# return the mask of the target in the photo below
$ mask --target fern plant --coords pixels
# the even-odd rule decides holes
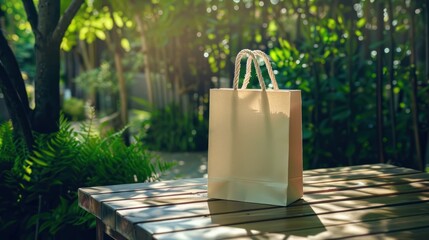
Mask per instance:
[[[81,126],[81,131],[74,130],[63,116],[60,123],[60,130],[54,134],[36,136],[36,145],[32,153],[25,153],[23,144],[13,142],[11,124],[3,124],[0,128],[0,164],[1,168],[0,181],[0,189],[8,193],[7,199],[0,199],[16,209],[12,210],[1,208],[0,231],[12,234],[17,232],[21,233],[20,239],[32,239],[36,236],[41,239],[81,239],[89,229],[95,226],[94,218],[78,207],[77,200],[77,189],[80,187],[138,182],[142,182],[157,179],[158,174],[171,167],[170,164],[161,162],[139,142],[126,146],[123,141],[121,135],[122,131],[102,137],[95,133],[92,123]],[[15,216],[11,216],[11,212],[15,212]],[[16,235],[9,236],[16,239]]]

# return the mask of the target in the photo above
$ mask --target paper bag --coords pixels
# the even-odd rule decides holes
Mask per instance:
[[[209,129],[208,170],[208,197],[222,199],[285,206],[295,201],[303,196],[302,159],[302,139],[301,94],[300,90],[279,90],[268,60],[262,51],[252,51],[245,49],[237,55],[235,67],[234,85],[232,89],[210,89]],[[261,89],[238,89],[238,79],[240,68],[240,59],[247,54],[255,66]],[[269,71],[274,90],[266,89],[255,54],[263,57]],[[251,69],[247,63],[247,73]],[[250,78],[250,74],[246,74],[246,78]]]

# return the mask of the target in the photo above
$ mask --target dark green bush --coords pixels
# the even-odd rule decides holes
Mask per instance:
[[[190,113],[184,112],[181,108],[173,104],[161,109],[156,109],[151,112],[151,117],[142,123],[143,131],[142,140],[148,148],[152,150],[173,152],[176,151],[200,151],[207,150],[208,144],[208,123],[200,113]]]
[[[0,126],[0,196],[0,230],[3,239],[34,239],[36,235],[38,239],[81,239],[87,237],[94,238],[94,232],[95,218],[78,207],[77,200],[77,189],[80,187],[138,182],[157,179],[157,173],[168,169],[170,165],[159,161],[155,156],[147,151],[140,142],[127,146],[123,142],[120,132],[102,138],[91,130],[92,124],[84,125],[81,132],[74,131],[68,122],[62,118],[59,132],[49,135],[37,135],[35,150],[30,153],[25,150],[24,144],[13,140],[11,123],[6,123]]]

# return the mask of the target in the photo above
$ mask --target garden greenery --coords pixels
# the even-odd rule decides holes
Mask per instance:
[[[178,105],[172,104],[160,109],[153,109],[149,118],[142,122],[141,138],[145,145],[151,150],[175,152],[176,151],[202,151],[207,150],[208,144],[208,123],[201,113],[195,112],[188,113],[182,110]]]
[[[80,187],[141,182],[157,179],[158,174],[170,168],[170,164],[161,162],[139,142],[126,146],[122,139],[121,132],[113,133],[105,137],[101,137],[94,131],[92,122],[82,125],[82,131],[75,130],[62,116],[58,133],[47,135],[37,135],[36,144],[32,152],[28,152],[22,142],[14,140],[11,123],[7,122],[0,126],[0,189],[1,193],[0,198],[0,230],[5,238],[22,239],[49,239],[78,239],[93,233],[90,228],[95,226],[95,218],[77,206],[77,191]]]

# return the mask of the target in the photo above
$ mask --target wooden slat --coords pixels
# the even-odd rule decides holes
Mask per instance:
[[[207,184],[207,179],[203,178],[195,178],[191,179],[172,180],[157,182],[141,183],[121,184],[117,185],[99,186],[92,187],[80,188],[81,191],[87,194],[98,194],[118,192],[123,192],[139,190],[157,189],[164,188],[170,188],[188,186],[200,185]]]
[[[314,192],[331,191],[336,191],[348,188],[357,188],[387,184],[392,184],[419,181],[429,179],[429,174],[423,173],[414,173],[398,176],[394,175],[384,176],[374,179],[361,179],[345,181],[331,182],[321,182],[323,183],[318,182],[304,185],[304,191],[306,194]],[[100,189],[105,193],[99,194],[88,194],[81,189],[83,191],[79,193],[79,202],[81,207],[94,214],[98,217],[100,217],[100,202],[113,201],[124,199],[140,199],[147,197],[137,193],[141,193],[145,191],[141,184],[135,184],[136,186],[134,191],[124,191],[107,193],[106,190]],[[204,185],[199,185],[207,180],[205,179],[192,179],[187,182],[180,181],[172,186],[182,193],[183,187],[179,183],[185,186],[189,186],[189,184],[198,184],[194,186],[201,190],[196,193],[204,193]],[[167,185],[144,184],[154,188],[159,187],[160,191],[170,191]],[[177,192],[171,190],[171,195],[175,195]],[[133,188],[127,184],[126,186],[128,190]],[[154,189],[148,188],[147,191],[150,191]],[[149,197],[153,197],[152,193]],[[113,188],[117,189],[118,187]]]
[[[364,172],[370,170],[377,170],[391,168],[397,168],[397,166],[386,164],[378,163],[380,164],[367,164],[363,165],[347,166],[342,167],[326,168],[313,169],[309,170],[305,170],[303,171],[303,175],[304,177],[309,176],[330,175],[334,175],[353,172]]]
[[[320,234],[320,238],[333,238],[346,237],[401,230],[402,229],[406,230],[412,227],[425,227],[429,226],[429,203],[403,205],[402,206],[360,210],[336,213],[331,213],[299,217],[291,219],[283,219],[228,226],[224,226],[186,231],[153,235],[157,239],[184,239],[207,238],[219,238],[246,237],[256,235],[261,235],[265,233],[281,233],[284,239],[291,235],[305,237],[312,235]],[[139,238],[145,237],[143,236],[136,236]]]
[[[383,240],[418,239],[427,239],[429,231],[429,226],[423,226],[414,228],[404,229],[400,227],[394,230],[390,228],[390,231],[386,233],[380,233],[370,234],[372,233],[356,236],[347,236],[347,240]],[[268,239],[273,240],[283,240],[285,239],[292,240],[315,239],[313,240],[322,239],[337,239],[336,236],[337,236],[341,239],[338,235],[333,234],[334,231],[338,231],[343,230],[338,226],[331,226],[323,230],[322,228],[318,233],[316,228],[314,231],[316,234],[320,234],[320,236],[316,236],[308,234],[308,231],[306,236],[298,236],[301,235],[306,235],[298,231],[297,233],[293,232],[281,233],[265,233],[258,235],[254,235],[246,237],[226,238],[225,239],[245,240],[243,239],[262,240]],[[361,226],[363,225],[358,223],[356,224],[350,224],[346,226],[349,228],[364,228],[367,226]],[[332,234],[330,237],[321,235],[323,233],[327,235]],[[424,223],[420,225],[425,225]]]
[[[412,173],[410,174],[381,176],[376,178],[366,179],[360,179],[344,181],[329,182],[315,183],[308,183],[304,184],[304,192],[305,194],[321,192],[334,191],[342,190],[347,189],[356,189],[374,186],[392,185],[429,180],[429,174],[425,173]]]
[[[304,177],[304,184],[316,183],[329,182],[341,181],[357,179],[364,179],[377,178],[381,176],[397,175],[415,173],[420,173],[417,171],[412,169],[404,168],[388,168],[386,169],[369,170],[362,172],[346,172],[343,174],[323,174],[316,176],[312,176]]]
[[[324,202],[337,201],[349,199],[356,199],[370,197],[380,195],[386,195],[412,192],[421,191],[425,190],[429,188],[429,181],[424,181],[422,182],[415,182],[403,184],[393,185],[388,185],[355,189],[349,190],[347,189],[334,192],[322,192],[318,193],[306,194],[303,197],[304,200],[310,203]]]
[[[380,218],[380,219],[355,223],[354,222],[345,224],[331,225],[326,225],[322,227],[293,231],[288,231],[284,233],[263,233],[256,236],[249,234],[249,236],[225,238],[226,239],[272,239],[307,238],[311,237],[311,239],[337,239],[341,238],[354,239],[388,239],[387,236],[396,236],[390,239],[428,239],[429,220],[429,216],[427,212],[423,210],[423,214],[417,214],[413,216],[403,216],[395,218]],[[386,236],[382,238],[381,236]]]
[[[105,201],[112,196],[103,194],[115,194],[123,192],[122,196],[127,196],[134,195],[134,192],[156,189],[169,189],[177,187],[181,188],[185,186],[202,186],[207,183],[207,179],[201,178],[197,179],[188,179],[175,181],[171,181],[151,183],[145,183],[129,184],[105,186],[85,188],[80,188],[78,193],[79,197],[79,203],[81,207],[94,214],[99,217],[99,211],[95,212],[94,210],[99,209],[98,202]],[[379,169],[386,164],[380,166],[376,165],[371,169],[375,169],[374,171],[370,171],[365,174],[359,172],[354,172],[348,173],[344,176],[335,175],[334,177],[327,175],[316,176],[305,178],[304,179],[305,186],[312,183],[319,184],[323,182],[335,182],[353,179],[360,179],[364,178],[366,179],[377,176],[380,177],[387,176],[391,176],[396,174],[415,173],[416,171],[408,169],[398,168]],[[353,169],[357,170],[367,165],[358,166],[347,168],[348,170]],[[109,200],[117,200],[116,198]],[[102,196],[95,196],[99,194]]]
[[[291,231],[305,231],[297,226],[309,223],[319,235],[322,229],[333,228],[324,234],[334,233],[339,224],[359,228],[363,221],[381,222],[391,218],[401,220],[393,220],[393,228],[385,232],[370,231],[362,233],[366,236],[395,236],[390,234],[402,232],[398,227],[405,216],[424,213],[429,216],[425,209],[415,209],[417,205],[429,203],[429,174],[387,164],[371,164],[358,166],[308,170],[304,171],[304,198],[286,208],[267,205],[210,199],[206,197],[207,179],[202,178],[148,183],[129,184],[84,188],[79,189],[79,205],[103,220],[106,226],[131,239],[153,235],[162,239],[171,237],[178,240],[186,232],[186,239],[222,237],[219,233],[227,231],[226,237],[249,236],[256,239],[274,238],[278,237],[301,238],[301,235],[290,235]],[[371,218],[375,211],[388,211],[388,208],[397,209],[406,209],[394,216],[379,214]],[[277,231],[292,221],[294,222],[286,232]],[[319,219],[321,226],[313,225],[315,218]],[[365,214],[366,218],[356,220],[360,215],[355,213]],[[417,228],[425,229],[426,225],[417,224]],[[303,220],[300,225],[295,219]],[[256,230],[251,226],[259,226]],[[345,211],[347,218],[343,219],[344,215]],[[194,235],[199,233],[204,235]]]
[[[420,227],[412,228],[404,230],[405,229],[394,231],[393,231],[386,233],[382,233],[369,235],[354,237],[350,237],[347,239],[351,240],[355,240],[365,238],[365,240],[377,240],[384,239],[382,240],[401,239],[427,239],[429,235],[429,226],[424,226],[426,227]]]
[[[217,214],[238,212],[259,209],[265,209],[276,208],[272,205],[267,205],[234,201],[220,200],[215,201],[180,204],[168,206],[164,206],[142,209],[134,209],[117,211],[116,220],[117,231],[130,239],[135,239],[134,226],[136,223],[150,221],[159,221],[167,219],[176,219],[187,218],[197,216],[215,215]]]
[[[429,201],[429,190],[425,192],[395,195],[388,197],[384,196],[367,198],[358,200],[348,200],[337,202],[310,204],[306,203],[300,205],[296,205],[288,207],[280,207],[264,210],[257,210],[218,215],[213,218],[206,215],[197,217],[182,219],[176,219],[138,224],[136,235],[141,236],[147,234],[156,234],[187,230],[191,229],[206,228],[225,225],[239,224],[249,222],[267,221],[267,220],[292,218],[303,216],[307,216],[317,214],[323,214],[335,212],[340,212],[364,209],[374,209],[380,207],[384,207],[393,206],[410,203],[416,203]]]
[[[429,181],[427,182],[423,182],[404,184],[393,186],[388,186],[367,188],[361,191],[351,190],[339,191],[335,196],[331,193],[308,194],[304,196],[304,200],[299,201],[293,204],[289,207],[277,207],[271,210],[265,210],[270,208],[270,205],[264,205],[258,204],[257,207],[264,210],[262,213],[263,217],[256,220],[265,220],[270,219],[278,214],[284,214],[283,211],[294,211],[293,206],[305,205],[319,203],[332,203],[331,207],[337,205],[338,201],[363,199],[360,203],[364,206],[369,206],[370,198],[377,196],[387,196],[391,195],[398,196],[398,192],[403,193],[421,191],[429,191]],[[119,218],[122,223],[117,225],[117,231],[127,235],[132,236],[129,226],[141,222],[145,222],[175,219],[177,219],[184,216],[179,205],[170,206],[167,210],[157,208],[143,209],[137,209],[121,211],[117,211],[117,221],[119,224]],[[188,212],[185,217],[196,217],[211,214],[211,208],[210,203],[201,203],[198,209],[187,208]],[[250,216],[248,212],[244,212],[240,221],[247,221]],[[354,200],[349,207],[350,208],[356,207]],[[185,226],[192,219],[185,219]],[[235,209],[230,212],[239,212],[241,209]],[[205,226],[202,222],[198,222],[199,226]],[[156,218],[152,219],[150,215],[157,216]],[[123,225],[127,227],[127,229],[122,229]],[[129,214],[132,214],[132,218],[129,218]],[[240,220],[240,213],[234,215],[238,215]],[[328,208],[330,206],[324,206],[324,208]],[[378,198],[376,201],[380,201]],[[176,227],[180,226],[176,224]],[[205,222],[210,224],[210,222]]]
[[[206,193],[200,194],[189,194],[169,196],[149,198],[133,199],[114,201],[105,202],[101,206],[101,218],[103,222],[107,225],[112,226],[116,226],[116,211],[120,210],[151,207],[158,206],[156,207],[169,205],[190,203],[205,202],[209,200]]]
[[[139,192],[144,191],[169,189],[176,188],[206,186],[208,180],[204,178],[196,178],[194,179],[187,179],[174,181],[170,181],[149,183],[142,183],[128,184],[105,186],[82,188],[78,188],[78,202],[80,207],[93,214],[99,217],[99,212],[95,212],[95,209],[99,209],[99,204],[105,199],[109,199],[113,195],[120,193],[125,193],[121,196],[133,195],[134,192]]]
[[[115,211],[136,208],[142,208],[157,205],[157,206],[205,201],[208,200],[203,192],[199,194],[170,196],[146,199],[147,198],[131,199],[105,202],[102,206],[101,218],[105,224],[115,226]],[[383,178],[368,180],[357,180],[337,182],[332,186],[331,182],[329,187],[323,186],[327,183],[315,184],[311,187],[304,187],[305,194],[308,194],[320,192],[344,190],[352,188],[353,189],[378,186],[383,186],[389,184],[396,184],[429,180],[429,175],[424,173],[417,174],[410,174],[405,177],[389,176]],[[308,189],[312,189],[314,191],[308,191]]]
[[[195,186],[183,187],[167,188],[153,189],[133,191],[115,193],[111,193],[91,195],[87,197],[83,197],[84,195],[79,199],[81,207],[85,209],[99,218],[101,217],[101,205],[103,202],[130,199],[149,198],[153,197],[168,196],[172,196],[186,194],[191,194],[206,193],[207,185],[197,185]]]

